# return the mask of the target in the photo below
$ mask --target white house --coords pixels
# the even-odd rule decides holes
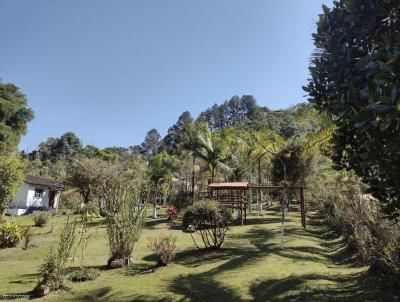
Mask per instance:
[[[63,185],[55,180],[47,178],[35,176],[26,176],[24,182],[17,192],[15,200],[11,203],[6,211],[6,214],[20,215],[41,209],[57,209],[60,194],[63,189]]]

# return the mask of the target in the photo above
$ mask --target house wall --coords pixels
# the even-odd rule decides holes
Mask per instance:
[[[29,188],[27,194],[27,207],[32,207],[30,206],[37,207],[47,207],[49,203],[49,191],[48,187],[41,186],[37,185],[29,185]],[[35,197],[35,188],[42,189],[44,190],[44,193],[42,197]]]
[[[33,185],[24,183],[17,192],[15,201],[10,204],[8,208],[14,208],[25,209],[32,206],[35,207],[47,207],[49,203],[49,191],[48,187],[37,185]],[[35,188],[39,188],[44,190],[44,193],[42,197],[35,197]]]

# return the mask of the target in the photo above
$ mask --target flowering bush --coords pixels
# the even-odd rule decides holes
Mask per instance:
[[[172,224],[176,219],[178,215],[178,210],[174,205],[170,205],[167,210],[168,216],[168,218],[171,223]]]
[[[0,248],[7,248],[16,247],[20,242],[24,232],[24,228],[19,225],[10,223],[8,223],[0,225]]]
[[[158,264],[162,266],[165,266],[169,264],[172,260],[175,254],[178,249],[176,243],[177,238],[171,234],[163,234],[159,236],[150,240],[149,244],[149,248],[153,251],[158,258]]]

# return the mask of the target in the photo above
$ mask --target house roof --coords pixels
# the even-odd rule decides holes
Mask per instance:
[[[211,188],[218,189],[247,189],[248,187],[248,183],[246,182],[228,182],[224,183],[213,183],[209,184],[210,189]]]
[[[59,190],[63,190],[64,187],[63,187],[62,183],[50,178],[46,178],[37,176],[33,176],[27,175],[25,178],[25,183],[36,185],[46,186],[52,188],[50,189]]]

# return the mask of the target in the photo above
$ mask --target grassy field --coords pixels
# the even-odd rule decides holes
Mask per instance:
[[[368,274],[365,266],[357,265],[357,261],[347,253],[341,239],[329,234],[322,228],[320,220],[312,213],[308,215],[308,225],[305,230],[301,228],[299,214],[295,211],[290,212],[287,222],[284,249],[280,249],[280,212],[271,210],[264,216],[251,215],[246,226],[233,226],[222,249],[211,253],[204,253],[196,251],[189,234],[180,231],[179,226],[171,228],[163,215],[156,220],[148,219],[147,225],[135,247],[134,254],[134,263],[129,269],[103,270],[108,257],[108,248],[105,227],[101,218],[92,222],[90,228],[91,235],[86,257],[88,265],[100,269],[100,276],[97,280],[83,283],[68,283],[71,289],[37,300],[45,301],[220,301],[396,301],[396,296],[378,288],[376,280]],[[18,248],[0,250],[0,300],[27,301],[24,297],[36,284],[38,280],[37,271],[51,245],[57,243],[59,231],[65,221],[66,217],[52,217],[50,222],[44,228],[34,228],[35,234],[32,248],[25,250]],[[179,253],[171,265],[146,274],[140,272],[156,264],[147,246],[148,238],[163,232],[172,232],[178,237]],[[23,224],[32,224],[32,217],[18,217],[17,222]],[[49,232],[53,223],[54,231]]]

